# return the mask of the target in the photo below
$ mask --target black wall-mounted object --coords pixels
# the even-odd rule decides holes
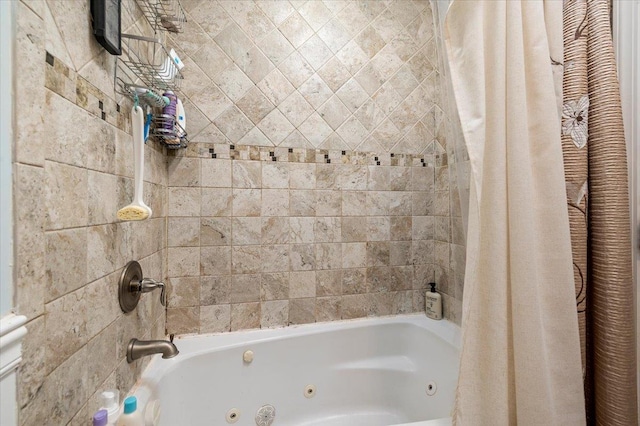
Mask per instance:
[[[107,51],[113,55],[121,55],[121,0],[91,0],[91,9],[93,32],[97,40]]]

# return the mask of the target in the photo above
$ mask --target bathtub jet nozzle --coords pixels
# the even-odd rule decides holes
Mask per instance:
[[[163,359],[167,359],[172,358],[179,354],[177,347],[173,343],[173,335],[171,335],[169,341],[161,340],[156,340],[144,341],[133,338],[131,339],[127,348],[127,362],[131,363],[136,360],[145,356],[161,353]]]

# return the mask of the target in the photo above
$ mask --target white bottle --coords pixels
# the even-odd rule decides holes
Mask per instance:
[[[108,426],[115,426],[119,413],[119,390],[110,390],[108,391],[104,391],[101,395],[102,405],[101,409],[107,410],[108,414]]]
[[[125,399],[124,404],[124,410],[122,415],[118,419],[116,426],[145,426],[144,417],[141,410],[137,410],[137,398],[134,396],[130,396]]]
[[[427,317],[437,320],[442,320],[442,297],[435,289],[436,283],[429,283],[431,290],[425,294],[425,310]]]

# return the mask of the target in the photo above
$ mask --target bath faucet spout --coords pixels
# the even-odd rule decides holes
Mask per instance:
[[[174,358],[179,352],[177,348],[173,343],[174,334],[170,335],[170,336],[170,341],[160,340],[156,340],[144,341],[133,338],[129,343],[127,350],[127,360],[129,364],[142,357],[159,353],[161,353],[163,359]]]

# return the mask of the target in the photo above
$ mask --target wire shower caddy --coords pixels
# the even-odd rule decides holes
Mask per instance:
[[[150,24],[155,30],[162,29],[170,32],[179,33],[183,31],[186,20],[186,15],[179,0],[139,0],[138,4],[144,15]]]
[[[169,92],[178,93],[183,77],[171,54],[165,47],[159,37],[164,33],[158,31],[182,32],[186,17],[179,0],[137,0],[137,5],[155,32],[154,38],[133,34],[121,34],[122,44],[122,55],[118,57],[115,72],[116,87],[118,92],[150,107],[161,108],[168,104],[168,98],[164,97],[162,93]],[[170,149],[186,148],[188,141],[186,131],[178,124],[176,117],[163,114],[153,114],[153,121],[149,134]]]

